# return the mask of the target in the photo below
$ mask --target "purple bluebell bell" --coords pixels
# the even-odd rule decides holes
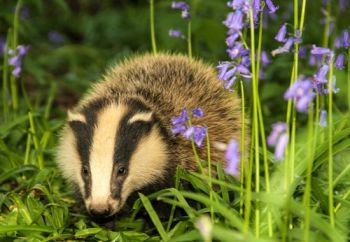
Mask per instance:
[[[289,52],[291,47],[293,44],[294,39],[291,37],[289,37],[283,46],[276,49],[271,52],[272,56],[274,56],[278,54],[284,53],[288,53]]]
[[[270,62],[270,60],[268,56],[266,51],[262,51],[261,54],[261,62],[263,66],[265,66],[269,64]]]
[[[327,125],[327,112],[326,110],[322,110],[320,111],[319,126],[322,127],[326,127]]]
[[[1,35],[0,37],[0,54],[4,53],[6,46],[6,42],[5,37],[4,39]]]
[[[186,10],[182,10],[181,15],[181,16],[183,19],[187,19],[191,18],[191,13],[190,15],[189,9],[184,9]]]
[[[181,31],[180,30],[170,29],[168,34],[169,34],[170,37],[179,38],[183,38],[183,35]]]
[[[9,65],[13,66],[14,68],[12,72],[12,73],[15,77],[19,77],[20,74],[22,69],[21,66],[23,57],[27,54],[30,47],[28,46],[22,45],[18,45],[20,46],[17,46],[16,50],[9,50],[9,53],[10,57],[8,60]]]
[[[313,83],[308,79],[304,79],[306,80],[297,80],[293,85],[288,88],[284,95],[285,100],[291,99],[295,99],[296,103],[296,109],[300,112],[307,112],[309,105],[313,100],[315,96],[315,92],[312,92],[313,87]]]
[[[340,53],[337,58],[336,60],[335,67],[340,70],[344,69],[344,54]]]
[[[280,28],[276,36],[275,35],[275,40],[279,42],[285,42],[286,40],[285,35],[286,37],[287,27],[286,23],[284,23]]]
[[[244,23],[243,22],[244,14],[241,10],[237,10],[234,12],[232,12],[228,14],[226,20],[223,22],[225,26],[229,28],[234,30],[239,31],[243,28]]]
[[[338,36],[337,36],[334,41],[334,46],[337,50],[338,49],[343,47],[342,38]]]
[[[289,140],[288,134],[285,133],[280,136],[276,145],[275,150],[274,157],[276,161],[280,161],[284,160],[284,156],[286,148],[288,144]]]
[[[226,43],[229,47],[233,47],[235,43],[235,42],[239,36],[239,32],[234,32],[233,34],[229,35],[226,39]]]
[[[184,108],[183,108],[180,115],[178,116],[174,116],[176,117],[171,118],[171,122],[173,125],[177,125],[182,124],[189,120],[188,114],[186,109]]]
[[[221,62],[217,67],[219,71],[218,79],[220,80],[224,80],[225,81],[232,77],[235,73],[236,72],[236,68],[232,66],[233,65],[229,62]],[[234,68],[231,68],[232,67]],[[230,68],[232,69],[229,69]]]
[[[192,116],[196,118],[200,118],[204,116],[204,113],[202,109],[198,107],[198,108],[193,109],[192,112]]]
[[[269,10],[270,15],[272,13],[274,13],[278,10],[279,6],[275,6],[271,0],[265,0],[267,6]]]
[[[180,1],[181,2],[173,1],[171,7],[174,9],[184,10],[188,9],[187,10],[189,9],[189,5],[187,3]]]
[[[235,10],[241,10],[245,13],[247,13],[249,9],[249,1],[245,0],[232,0],[232,1],[227,3],[228,7],[230,7]]]
[[[229,56],[232,60],[234,60],[239,57],[244,56],[250,53],[249,52],[246,48],[244,48],[242,43],[240,42],[235,42],[235,44],[231,47],[227,49],[227,52]]]
[[[327,55],[331,54],[331,50],[329,48],[319,47],[315,46],[317,45],[312,45],[312,47],[311,54],[316,55]]]
[[[343,34],[343,47],[345,48],[349,48],[350,46],[349,36],[349,32],[348,31],[344,31]]]
[[[224,85],[224,89],[225,89],[231,92],[233,91],[232,88],[232,87],[234,84],[237,78],[236,76],[232,76],[232,77],[225,81]]]
[[[298,54],[300,58],[305,58],[307,53],[307,48],[303,46],[299,48],[299,53]]]
[[[298,29],[297,28],[296,33],[294,40],[294,43],[298,43],[298,44],[302,43],[302,39],[300,30]]]
[[[260,10],[261,12],[260,0],[253,0],[253,18],[255,23],[259,22],[258,21],[258,17]]]
[[[267,144],[272,147],[273,146],[275,146],[277,142],[279,137],[282,133],[286,132],[287,128],[287,124],[283,122],[277,122],[272,125],[272,130],[270,134],[267,139]]]
[[[226,150],[225,155],[225,159],[227,162],[227,166],[226,164],[225,171],[226,173],[238,178],[239,178],[240,174],[240,155],[239,144],[236,140],[232,139],[229,143]]]
[[[48,34],[48,38],[52,43],[56,44],[60,44],[64,42],[64,37],[57,31],[50,31]]]
[[[182,125],[183,124],[177,124],[179,125],[174,125],[171,130],[171,132],[175,135],[179,134],[183,134],[186,130],[187,129],[186,126]]]
[[[347,7],[349,3],[349,1],[347,0],[339,0],[339,9],[342,11],[346,11]]]
[[[251,77],[251,73],[249,69],[245,66],[241,64],[238,64],[237,66],[237,70],[240,75],[248,79],[252,78]]]
[[[324,65],[323,64],[314,76],[314,80],[315,78],[316,83],[321,83],[319,84],[327,83],[327,78],[326,76],[329,70],[329,65],[325,64]]]
[[[194,141],[197,146],[197,147],[201,147],[204,139],[206,136],[207,129],[204,127],[196,126],[194,134]]]

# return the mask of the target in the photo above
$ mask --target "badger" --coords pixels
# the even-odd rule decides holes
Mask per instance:
[[[181,135],[173,135],[171,122],[171,118],[179,115],[184,108],[190,110],[200,107],[204,113],[204,117],[192,120],[193,124],[206,127],[209,136],[211,161],[223,161],[224,155],[222,150],[216,148],[215,143],[227,143],[231,138],[240,139],[241,125],[241,101],[237,94],[228,92],[223,88],[223,84],[217,77],[215,69],[199,60],[176,54],[144,54],[125,60],[109,69],[101,81],[93,85],[90,91],[82,99],[77,106],[69,110],[67,121],[60,134],[57,156],[58,164],[64,177],[73,184],[77,186],[89,214],[93,217],[111,217],[120,213],[133,196],[139,192],[148,193],[171,186],[177,166],[181,166],[184,170],[194,171],[198,168],[193,153],[192,144]],[[201,159],[208,158],[205,145],[197,150]]]

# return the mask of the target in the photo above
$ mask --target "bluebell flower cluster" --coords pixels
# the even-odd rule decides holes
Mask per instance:
[[[184,138],[188,140],[192,140],[193,138],[195,145],[196,143],[197,147],[201,147],[203,143],[205,137],[206,135],[207,129],[208,128],[197,125],[189,125],[189,122],[190,118],[186,109],[184,108],[183,108],[179,116],[176,116],[171,119],[171,122],[173,126],[171,130],[174,135],[177,135],[182,134]],[[204,116],[204,114],[201,108],[197,108],[193,109],[191,114],[191,118],[200,118]]]
[[[180,1],[173,1],[171,5],[171,8],[177,10],[181,10],[181,17],[184,19],[190,19],[191,17],[190,11],[190,7],[186,2]],[[169,36],[171,37],[178,38],[182,38],[184,39],[185,37],[180,30],[170,29],[169,32]]]
[[[294,84],[290,86],[286,92],[285,91],[284,98],[287,100],[295,100],[296,104],[296,109],[300,112],[307,112],[310,104],[314,99],[316,95],[313,91],[313,86],[314,88],[312,81],[309,79],[302,79],[294,82]]]
[[[282,122],[278,122],[272,125],[272,130],[270,134],[267,139],[267,144],[271,147],[275,147],[275,150],[274,157],[276,161],[280,161],[284,159],[285,150],[287,146],[289,141],[289,137],[287,133],[287,124]]]
[[[296,35],[293,37],[291,36],[287,38],[286,36],[287,32],[287,25],[285,22],[280,28],[275,37],[275,40],[279,42],[284,43],[284,45],[279,47],[271,52],[272,55],[274,56],[279,54],[286,53],[290,52],[291,48],[294,43],[301,43],[302,41],[301,35],[300,34],[300,30],[298,30],[296,31]]]
[[[14,50],[10,49],[9,51],[9,55],[8,64],[14,67],[14,68],[12,71],[12,75],[16,76],[14,77],[19,77],[22,69],[21,64],[22,66],[22,61],[23,57],[27,55],[29,48],[29,46],[20,45]]]

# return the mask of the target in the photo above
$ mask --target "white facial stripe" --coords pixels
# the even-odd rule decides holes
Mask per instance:
[[[79,113],[75,113],[69,110],[68,111],[68,119],[69,123],[71,121],[79,121],[85,123],[86,123],[86,120],[85,116]]]
[[[151,120],[152,118],[152,112],[146,112],[148,113],[142,112],[144,113],[138,113],[131,117],[128,122],[129,124],[137,121],[143,121],[147,122]]]
[[[150,183],[158,181],[164,179],[164,172],[166,165],[167,159],[166,144],[162,140],[158,130],[154,127],[149,135],[141,139],[137,148],[131,158],[129,164],[129,172],[128,176],[125,181],[123,186],[123,190],[121,194],[122,198],[122,202],[124,202],[130,193]]]
[[[91,203],[93,204],[106,203],[110,195],[110,183],[113,166],[113,158],[115,147],[115,140],[117,129],[119,126],[120,121],[124,115],[126,110],[124,106],[122,105],[111,104],[100,111],[97,117],[97,123],[94,130],[93,141],[90,154],[91,187]]]

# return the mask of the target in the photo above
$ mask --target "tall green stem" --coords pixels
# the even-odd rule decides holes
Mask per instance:
[[[245,138],[245,98],[243,81],[241,80],[240,80],[241,100],[242,100],[241,105],[241,133],[240,152],[241,152],[240,169],[240,214],[243,215],[243,208],[244,202],[243,198],[244,190],[245,168],[245,161],[246,163],[245,154],[245,143],[246,145]]]
[[[156,41],[155,34],[155,29],[154,12],[154,0],[150,0],[150,23],[151,39],[153,55],[157,53]]]
[[[192,57],[192,39],[191,35],[192,35],[191,25],[191,21],[189,19],[188,24],[187,39],[188,51],[188,55],[191,59]]]
[[[328,84],[329,93],[328,98],[328,142],[329,140],[328,147],[328,191],[329,201],[328,199],[329,205],[329,213],[330,223],[333,228],[335,224],[334,217],[334,208],[333,187],[333,104],[333,60],[331,60],[330,65]]]

